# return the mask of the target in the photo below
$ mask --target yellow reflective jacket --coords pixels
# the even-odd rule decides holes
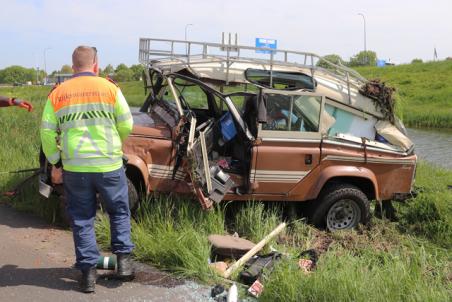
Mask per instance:
[[[75,172],[109,172],[120,168],[122,164],[122,143],[132,130],[133,122],[129,107],[120,89],[113,83],[106,79],[98,77],[91,73],[80,73],[74,75],[72,79],[68,80],[54,88],[49,95],[43,113],[40,131],[43,150],[49,162],[55,165],[61,158],[64,170]]]

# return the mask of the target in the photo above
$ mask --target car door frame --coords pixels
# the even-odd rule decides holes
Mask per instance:
[[[251,166],[250,180],[253,190],[253,194],[260,195],[260,194],[288,196],[291,190],[301,182],[313,169],[319,165],[321,156],[322,128],[322,117],[324,113],[325,103],[325,96],[321,94],[305,91],[286,91],[271,89],[263,89],[263,95],[273,94],[277,94],[289,96],[299,96],[303,95],[321,98],[320,105],[318,132],[290,131],[264,130],[261,123],[258,128],[258,140],[262,142],[254,146],[252,152],[254,154]]]

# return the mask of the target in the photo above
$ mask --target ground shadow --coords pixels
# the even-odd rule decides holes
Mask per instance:
[[[44,219],[33,214],[28,212],[19,211],[13,208],[9,205],[0,203],[0,225],[4,225],[8,226],[12,228],[27,228],[29,227],[37,229],[64,229],[54,226],[50,226]]]
[[[80,273],[78,270],[71,268],[21,268],[15,265],[3,265],[0,269],[0,287],[13,286],[19,286],[26,285],[46,288],[64,291],[79,291],[78,286],[78,281],[80,277]],[[123,283],[119,280],[116,280],[105,278],[101,275],[96,283],[107,288],[118,288]]]

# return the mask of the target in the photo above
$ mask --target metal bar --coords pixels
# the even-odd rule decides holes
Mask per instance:
[[[346,76],[347,88],[349,99],[349,104],[351,104],[352,103],[351,98],[350,83],[349,74],[347,71]]]
[[[274,87],[272,86],[273,84],[273,57],[274,55],[273,50],[270,54],[270,87]]]
[[[167,82],[168,80],[168,84],[175,99],[177,108],[181,117],[182,115],[183,117],[184,113],[180,102],[179,95],[178,97],[177,92],[173,84],[172,78],[170,77],[168,77]]]
[[[292,116],[294,100],[294,96],[291,96],[290,99],[291,99],[290,104],[289,116],[288,127],[288,131],[291,131],[292,120]]]
[[[228,86],[229,82],[229,72],[230,66],[229,62],[230,58],[230,48],[228,44],[227,49],[227,59],[226,63],[227,67],[226,78],[226,83]]]
[[[187,60],[188,65],[190,65],[190,58],[191,48],[191,44],[192,43],[188,42],[187,58]]]
[[[188,42],[192,45],[200,45],[204,48],[211,47],[225,50],[230,52],[231,45],[227,46],[225,44],[200,42],[178,40],[160,39],[153,39],[141,38],[140,41],[144,41],[147,45],[143,45],[142,49],[143,53],[148,53],[142,57],[145,62],[140,63],[150,64],[150,56],[160,56],[163,51],[150,48],[150,42],[167,42],[171,43],[171,53],[173,57],[181,57],[184,55],[174,53],[174,43],[186,43]],[[283,52],[284,52],[285,60],[280,62],[287,63],[288,54],[298,55],[304,57],[304,64],[295,61],[294,64],[303,65],[307,66],[307,57],[311,56],[311,65],[313,65],[313,59],[316,58],[321,59],[333,68],[334,72],[339,79],[340,72],[347,73],[348,71],[350,77],[354,78],[357,82],[368,82],[359,73],[347,67],[337,65],[315,54],[307,52],[284,50],[277,50]],[[247,46],[234,45],[234,49],[236,49],[239,57],[241,50],[263,50],[274,51],[273,49],[267,48],[259,48]],[[259,59],[259,61],[269,64],[268,60]],[[230,53],[228,61],[230,64]],[[276,61],[273,58],[273,65]]]
[[[206,58],[207,56],[207,45],[203,45],[203,58]]]
[[[204,171],[206,182],[208,195],[212,193],[212,185],[210,171],[209,163],[208,158],[206,142],[205,137],[205,131],[201,131],[199,136],[200,138],[202,154],[203,165],[204,167]]]

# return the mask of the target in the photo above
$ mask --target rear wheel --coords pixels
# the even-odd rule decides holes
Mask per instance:
[[[365,194],[358,188],[352,185],[346,184],[335,184],[326,188],[320,195],[316,203],[314,202],[310,217],[311,223],[318,227],[326,228],[331,231],[346,229],[351,229],[355,227],[359,224],[365,224],[369,221],[370,213],[370,203]]]

